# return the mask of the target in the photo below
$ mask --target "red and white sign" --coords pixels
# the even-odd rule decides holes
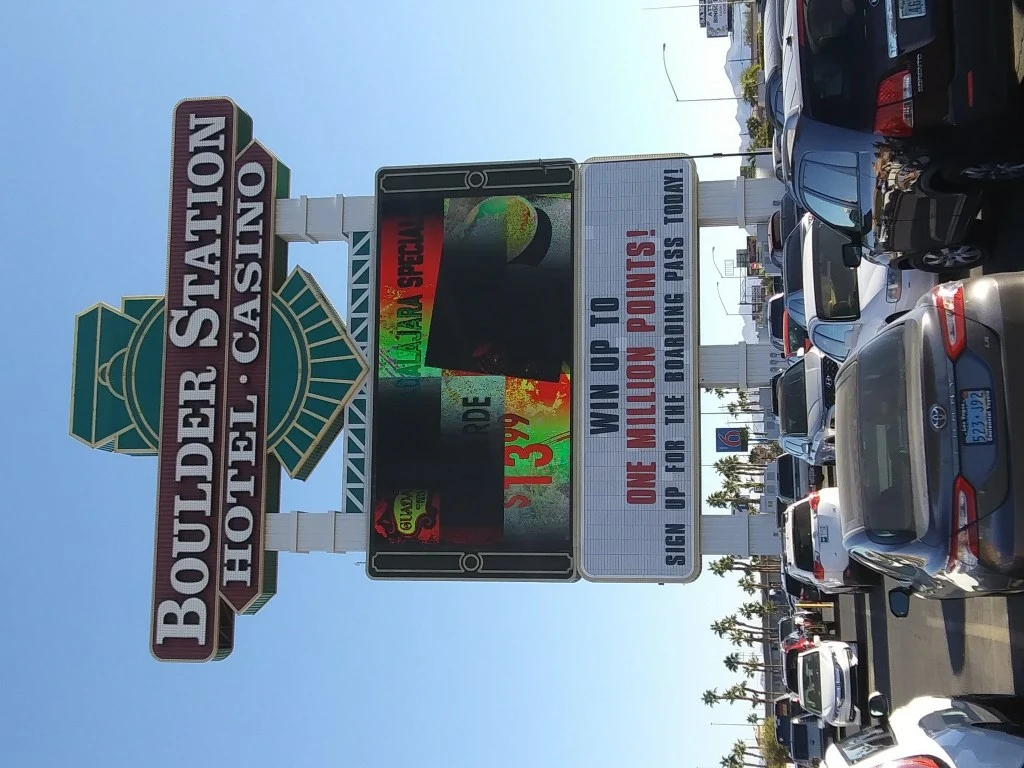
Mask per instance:
[[[581,222],[578,352],[574,375],[577,420],[573,427],[581,574],[591,581],[689,582],[699,576],[699,460],[698,312],[696,174],[693,161],[683,155],[594,159],[582,165]]]

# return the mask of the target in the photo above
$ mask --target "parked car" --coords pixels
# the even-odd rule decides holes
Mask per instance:
[[[806,321],[803,291],[804,291],[802,262],[803,254],[803,237],[797,224],[786,239],[783,249],[783,292],[785,296],[785,307],[790,316],[791,320],[802,327],[806,328]]]
[[[828,595],[870,589],[877,581],[870,570],[851,560],[843,545],[836,489],[822,489],[791,505],[784,515],[783,544],[783,559],[786,564],[786,572],[793,577],[812,584]]]
[[[824,757],[832,729],[825,725],[817,715],[806,712],[792,693],[786,693],[774,699],[775,739],[789,754],[797,764],[810,764],[820,762]]]
[[[765,81],[766,116],[776,133],[780,132],[784,118],[782,84],[782,54],[783,48],[781,18],[781,7],[787,0],[768,0],[761,16],[763,41],[762,64]]]
[[[786,240],[806,211],[798,205],[791,194],[787,192],[780,201],[779,210],[773,213],[769,221],[768,234],[768,248],[770,260],[781,269],[784,269],[783,256],[783,250]]]
[[[802,267],[803,271],[805,325],[811,343],[832,360],[841,363],[859,344],[875,335],[881,327],[902,313],[911,310],[920,298],[936,285],[936,275],[910,270],[901,270],[864,261],[857,266],[848,266],[844,259],[844,246],[851,243],[847,237],[826,226],[811,214],[807,214],[797,227],[803,239]]]
[[[919,3],[920,17],[894,17],[892,2],[840,2],[836,0],[788,0],[783,57],[785,111],[783,160],[785,180],[797,199],[824,222],[848,234],[862,249],[863,256],[883,265],[937,272],[977,265],[987,256],[985,227],[976,223],[985,201],[985,187],[994,180],[1024,177],[1023,153],[1015,139],[1020,121],[1010,113],[1012,48],[1010,3]]]
[[[954,696],[950,698],[930,696],[918,697],[889,713],[889,701],[880,692],[869,696],[868,704],[871,715],[878,718],[880,722],[828,747],[824,762],[826,768],[958,768],[989,766],[1021,766],[1024,762],[1024,710],[1020,697],[997,695]]]
[[[1013,480],[1022,470],[1021,458],[1012,452],[1011,439],[1024,429],[1024,408],[1016,394],[1024,381],[1024,358],[1013,348],[1024,333],[1024,273],[994,275],[937,286],[912,312],[904,315],[855,352],[839,371],[836,394],[836,471],[845,546],[853,558],[901,584],[889,594],[890,609],[896,616],[907,616],[910,597],[949,598],[1024,590],[1024,540],[1021,536],[1024,499]]]
[[[827,724],[838,726],[860,724],[861,714],[857,705],[859,688],[857,652],[853,644],[840,641],[825,641],[815,638],[814,647],[798,654],[798,694],[801,705],[805,710],[822,718]]]
[[[779,293],[770,297],[765,303],[765,313],[768,319],[769,338],[772,344],[780,351],[784,351],[784,336],[785,330],[784,323],[785,307],[784,300],[785,296],[784,293]]]
[[[830,409],[834,403],[836,364],[812,347],[782,374],[777,383],[778,413],[780,433],[778,441],[784,451],[811,464],[819,465],[834,463],[834,435],[827,418]]]

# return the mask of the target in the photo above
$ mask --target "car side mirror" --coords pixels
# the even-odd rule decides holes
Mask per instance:
[[[842,259],[845,266],[851,268],[857,268],[861,264],[862,258],[861,246],[853,242],[849,242],[842,245]]]
[[[821,638],[819,635],[815,635],[812,637],[812,641],[815,646],[817,646],[821,644]]]
[[[868,708],[871,716],[877,719],[882,720],[886,719],[890,713],[890,706],[887,697],[883,694],[876,691],[871,694],[868,699]]]
[[[911,590],[905,587],[897,587],[890,590],[888,594],[888,602],[890,613],[897,618],[904,618],[908,616],[910,611]]]

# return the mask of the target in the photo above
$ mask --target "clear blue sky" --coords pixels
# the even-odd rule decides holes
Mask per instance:
[[[708,724],[740,721],[747,708],[704,710],[699,692],[732,681],[720,662],[729,649],[706,628],[742,600],[737,588],[709,574],[689,587],[384,583],[367,581],[356,556],[283,555],[278,595],[256,616],[238,619],[234,655],[217,665],[161,665],[147,652],[156,462],[90,451],[67,435],[73,315],[98,300],[117,305],[122,295],[162,293],[164,287],[171,108],[184,96],[229,95],[253,116],[256,135],[291,167],[293,194],[367,194],[381,165],[653,152],[735,150],[739,145],[732,103],[674,104],[662,70],[661,43],[667,41],[674,80],[683,97],[729,94],[722,68],[727,42],[704,40],[693,9],[641,12],[641,0],[521,0],[515,3],[348,0],[333,2],[32,2],[9,5],[0,57],[3,76],[0,140],[5,151],[0,357],[8,437],[0,448],[5,510],[0,514],[3,675],[0,684],[0,765],[11,768],[43,766],[374,766],[378,768],[489,766],[713,766],[743,730]],[[340,505],[340,450],[333,449],[307,484],[285,481],[283,508],[317,511]],[[339,306],[345,305],[343,246],[292,247],[292,262],[312,270]],[[731,343],[739,338],[738,319],[721,317],[718,300],[705,296],[705,339]],[[720,258],[744,242],[735,229],[703,234],[703,254],[717,243]],[[733,178],[737,161],[700,165],[704,178]]]

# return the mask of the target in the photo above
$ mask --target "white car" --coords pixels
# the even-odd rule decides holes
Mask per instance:
[[[828,417],[835,402],[835,384],[838,365],[825,357],[813,347],[801,355],[779,378],[776,384],[776,393],[780,434],[778,442],[784,451],[813,465],[834,464],[834,433]]]
[[[871,588],[877,580],[866,567],[851,560],[843,544],[839,513],[837,488],[829,487],[813,493],[789,506],[783,515],[784,545],[783,559],[786,573],[829,594],[860,591]]]
[[[801,704],[805,710],[821,717],[827,724],[835,726],[859,725],[861,714],[856,704],[858,693],[858,662],[855,644],[838,641],[823,641],[815,636],[814,647],[801,653],[797,659],[798,693]]]
[[[880,718],[880,723],[829,746],[824,761],[826,768],[948,768],[980,768],[1024,765],[1024,734],[1021,699],[1010,696],[964,696],[949,698],[928,696],[916,698],[889,714],[887,699],[877,692],[868,699],[871,715]]]
[[[938,276],[924,272],[883,266],[864,260],[856,267],[846,266],[842,247],[850,241],[807,213],[798,225],[802,242],[803,299],[807,331],[811,344],[837,363],[843,363],[850,353],[873,336],[892,319],[914,308],[918,300],[937,284]]]

